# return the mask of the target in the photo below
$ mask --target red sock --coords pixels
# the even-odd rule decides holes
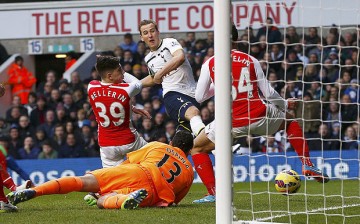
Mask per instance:
[[[303,131],[297,121],[291,121],[289,125],[287,127],[286,134],[287,132],[288,139],[291,144],[300,158],[302,164],[306,164],[307,165],[312,166],[312,163],[309,158],[310,157],[309,152],[309,148],[307,143],[303,135]]]
[[[3,185],[7,188],[12,191],[16,191],[16,186],[13,180],[9,175],[3,182]]]
[[[214,195],[215,195],[215,177],[213,168],[211,160],[208,154],[204,153],[200,153],[192,155],[192,159],[194,163],[195,169],[201,179],[203,183],[206,187],[208,191],[209,194]]]
[[[6,203],[8,203],[8,201],[5,195],[3,188],[4,187],[2,177],[0,173],[0,201],[2,201]],[[0,168],[1,170],[1,165]]]
[[[82,180],[78,177],[63,177],[58,179],[49,181],[34,188],[33,188],[36,192],[36,196],[46,195],[53,194],[64,194],[76,191],[80,191],[82,189],[83,185]]]

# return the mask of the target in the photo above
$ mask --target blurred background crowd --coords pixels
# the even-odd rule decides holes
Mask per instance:
[[[231,48],[248,53],[259,60],[264,73],[275,90],[285,98],[297,98],[299,103],[296,110],[290,111],[301,122],[311,150],[322,150],[359,149],[360,134],[359,129],[360,118],[359,113],[360,94],[359,89],[359,47],[360,27],[356,29],[340,29],[335,25],[326,31],[315,27],[305,28],[300,32],[295,26],[280,29],[273,25],[272,19],[268,18],[265,26],[257,30],[248,27],[240,33],[238,41]],[[4,145],[15,159],[38,159],[92,157],[99,157],[99,147],[97,143],[97,124],[91,107],[87,99],[87,86],[90,81],[100,77],[93,68],[87,79],[81,80],[79,72],[72,72],[70,81],[58,77],[62,76],[51,70],[46,73],[46,80],[32,84],[25,99],[20,96],[13,94],[11,107],[0,120],[0,144]],[[176,130],[176,123],[168,118],[162,102],[162,94],[161,85],[150,88],[145,88],[131,101],[135,107],[145,109],[151,113],[152,119],[143,118],[133,113],[132,117],[133,125],[147,141],[169,142]],[[143,60],[149,50],[142,41],[134,42],[132,34],[126,34],[121,42],[115,45],[114,50],[102,53],[119,57],[124,70],[141,79],[148,75],[148,68]],[[214,32],[208,32],[205,39],[198,39],[195,32],[189,32],[182,38],[178,38],[192,66],[195,81],[199,76],[202,63],[214,55]],[[234,153],[257,153],[292,151],[291,145],[287,142],[284,132],[279,132],[274,135],[265,137],[247,136],[235,142]],[[201,117],[206,125],[214,119],[214,99],[210,99],[201,105]]]

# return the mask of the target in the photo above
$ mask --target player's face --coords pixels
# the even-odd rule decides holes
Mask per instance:
[[[141,40],[145,42],[148,47],[153,51],[157,49],[160,43],[159,32],[156,28],[154,24],[149,24],[141,26],[140,30],[141,32]]]
[[[122,82],[124,78],[123,70],[120,65],[117,69],[113,70],[113,72],[109,74],[109,78],[110,78],[112,83],[120,83]]]

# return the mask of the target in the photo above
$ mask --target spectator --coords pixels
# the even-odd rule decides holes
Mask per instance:
[[[354,103],[352,103],[349,95],[344,94],[341,98],[341,115],[342,127],[342,131],[345,131],[346,128],[356,121],[358,114],[359,116],[359,110],[358,112],[359,107]]]
[[[19,122],[19,119],[21,115],[20,108],[21,107],[14,106],[13,108],[12,106],[10,113],[10,117],[7,117],[6,121],[11,124],[17,124],[18,126]]]
[[[39,126],[45,131],[45,132],[48,137],[52,137],[54,136],[55,122],[55,112],[52,110],[47,110],[45,114],[45,122]]]
[[[100,156],[100,152],[99,147],[97,144],[97,143],[94,138],[93,133],[91,129],[91,122],[88,120],[84,120],[83,124],[80,130],[81,130],[80,136],[81,137],[77,139],[81,139],[81,144],[84,149],[86,153],[89,157],[98,157]]]
[[[308,30],[308,34],[304,36],[304,41],[306,48],[306,53],[308,56],[309,51],[315,48],[317,44],[321,44],[321,39],[319,35],[318,36],[317,28],[313,27],[310,27]]]
[[[308,139],[309,147],[310,150],[339,150],[340,148],[340,141],[337,136],[333,136],[329,129],[328,125],[324,124],[321,124],[318,129],[318,131],[313,137]]]
[[[20,159],[20,154],[19,156],[18,151],[23,145],[23,141],[21,141],[18,128],[18,125],[14,124],[12,126],[11,124],[9,135],[10,140],[9,141],[8,151],[9,155],[10,155],[16,159]]]
[[[77,62],[77,58],[75,52],[73,51],[71,51],[67,53],[65,59],[65,71],[66,71],[71,67]]]
[[[0,137],[8,137],[9,135],[10,128],[10,124],[6,122],[6,119],[2,117],[0,117]]]
[[[42,148],[42,150],[38,156],[38,159],[54,159],[58,158],[58,154],[56,150],[54,150],[50,141],[46,140],[47,141],[44,141],[41,148]]]
[[[154,133],[154,126],[152,122],[149,118],[143,118],[142,125],[140,129],[139,128],[139,133],[147,142],[151,141],[151,139]]]
[[[34,108],[30,115],[30,121],[31,125],[35,127],[40,125],[44,123],[45,121],[45,113],[47,109],[46,105],[46,101],[44,97],[43,96],[39,96],[36,103],[37,105],[35,109]]]
[[[360,103],[360,90],[359,86],[358,81],[357,79],[352,79],[350,82],[350,86],[349,86],[345,89],[344,94],[349,96],[352,103]]]
[[[79,127],[75,127],[74,123],[70,121],[67,121],[65,124],[65,131],[66,135],[69,134],[74,134],[77,140],[78,139],[80,138],[80,132],[78,128]]]
[[[346,129],[344,137],[342,143],[342,149],[347,149],[352,150],[350,149],[357,150],[358,150],[359,145],[355,130],[352,126],[348,126]]]
[[[122,48],[119,46],[117,46],[113,51],[113,56],[118,58],[120,61],[120,62],[123,61],[124,52],[123,48]]]
[[[165,134],[168,142],[170,142],[173,136],[175,135],[176,131],[176,125],[174,121],[170,120],[166,122],[165,127]]]
[[[66,115],[67,116],[71,119],[70,120],[74,121],[76,120],[77,110],[77,106],[73,103],[73,99],[71,94],[69,93],[65,93],[63,96],[63,105],[65,109]]]
[[[165,133],[165,115],[162,113],[159,112],[155,114],[154,119],[154,129]]]
[[[133,54],[134,53],[130,50],[124,50],[124,56],[122,61],[121,62],[122,65],[125,65],[126,63],[130,64],[131,67],[137,63],[137,62],[134,57]]]
[[[55,88],[58,88],[58,83],[56,77],[57,76],[55,71],[54,70],[50,70],[46,72],[45,77],[45,81],[40,82],[38,86],[36,91],[37,93],[41,93],[44,92],[44,87],[46,83],[51,83],[49,84]]]
[[[289,44],[300,43],[300,37],[298,33],[296,32],[296,28],[293,26],[289,26],[286,30],[286,37],[288,38],[289,42]]]
[[[41,147],[44,141],[49,141],[46,135],[44,130],[42,128],[38,127],[37,128],[35,134],[34,141],[34,143],[37,147]]]
[[[70,88],[71,92],[73,92],[77,90],[85,91],[84,90],[84,89],[83,85],[81,81],[79,72],[75,71],[71,73],[71,79],[69,85],[69,90]]]
[[[300,101],[299,105],[296,110],[296,117],[302,119],[298,121],[302,127],[306,137],[310,137],[319,130],[318,129],[318,128],[320,124],[321,112],[321,105],[320,101],[316,101],[313,99],[313,95],[309,92],[305,92],[303,96],[303,101]]]
[[[270,54],[272,63],[271,68],[275,69],[275,71],[277,71],[279,70],[281,66],[281,62],[284,60],[284,56],[283,52],[278,44],[275,44],[271,46],[271,50]],[[278,77],[281,79],[284,79],[280,77]]]
[[[18,150],[19,156],[20,156],[19,159],[37,159],[41,151],[41,150],[38,146],[34,145],[33,137],[29,136],[24,139],[24,146]]]
[[[213,121],[213,117],[212,119],[211,114],[208,108],[206,107],[202,107],[200,112],[201,116],[201,118],[204,124],[207,125],[212,121]]]
[[[267,37],[266,40],[267,43],[273,43],[282,42],[281,35],[281,33],[277,27],[273,25],[273,19],[269,17],[267,17],[265,25],[259,29],[256,37],[257,37],[258,41],[262,35],[265,35]]]
[[[34,75],[30,72],[28,70],[24,65],[24,59],[20,56],[16,56],[14,62],[10,67],[8,71],[8,75],[9,77],[8,82],[12,87],[12,94],[15,95],[19,96],[23,105],[28,103],[28,96],[33,87],[37,80],[36,79]]]
[[[36,107],[37,96],[35,92],[30,92],[28,98],[28,103],[24,105],[24,108],[27,109],[27,114],[29,117],[31,113]]]
[[[66,137],[64,128],[62,124],[56,124],[55,127],[54,131],[54,135],[51,139],[54,143],[53,147],[55,147],[53,148],[59,152],[61,149],[61,148],[65,146]],[[68,135],[71,134],[70,132]]]
[[[35,131],[34,127],[30,125],[30,121],[28,116],[24,115],[22,115],[19,120],[19,130],[18,128],[20,138],[22,142],[26,137],[30,136],[33,137],[35,132]]]
[[[12,98],[11,106],[10,107],[6,112],[6,119],[10,118],[11,114],[11,111],[13,107],[18,107],[20,110],[21,115],[29,114],[28,113],[28,112],[26,108],[21,104],[21,100],[19,96],[15,95],[13,95]]]
[[[70,120],[68,116],[66,114],[64,106],[63,107],[62,103],[59,103],[56,107],[55,114],[56,112],[55,119],[55,123],[59,123],[63,124],[68,121]]]
[[[248,36],[248,40],[251,44],[257,42],[257,39],[255,35],[254,36],[254,32],[251,26],[247,26],[249,27],[246,27],[244,31]]]
[[[329,110],[325,112],[324,121],[324,123],[328,125],[328,126],[331,131],[333,127],[332,126],[341,124],[342,119],[339,107],[339,103],[335,102],[331,102],[329,106]]]
[[[49,108],[50,109],[51,109],[55,110],[58,105],[62,102],[62,97],[61,99],[60,91],[58,89],[54,89],[51,91],[50,98],[47,102],[47,104]]]
[[[70,88],[69,83],[67,79],[61,79],[59,82],[59,87],[60,95],[62,95],[70,92]]]
[[[186,47],[188,51],[191,51],[192,49],[195,45],[196,40],[196,36],[195,32],[187,32],[186,34],[186,38],[185,43],[186,41]]]
[[[58,149],[58,158],[73,158],[86,157],[86,154],[84,150],[80,144],[77,141],[74,134],[68,134],[66,137],[66,141],[64,145]]]
[[[145,43],[143,41],[139,41],[137,46],[137,50],[136,53],[133,54],[133,56],[135,59],[136,63],[140,63],[144,60],[146,53],[146,48],[147,50]]]
[[[123,38],[123,42],[118,45],[124,50],[124,51],[129,50],[133,53],[136,53],[137,49],[137,44],[134,40],[133,42],[133,37],[131,33],[126,33]]]

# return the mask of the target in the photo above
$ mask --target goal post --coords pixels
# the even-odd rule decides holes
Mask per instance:
[[[230,29],[231,25],[230,10],[230,1],[214,0],[214,39],[223,41],[215,41],[214,45],[215,59],[215,84],[215,111],[221,111],[221,113],[215,113],[215,125],[221,127],[220,131],[216,131],[216,147],[218,150],[217,156],[215,157],[216,171],[215,169],[216,179],[216,187],[217,191],[216,198],[216,224],[230,224],[232,221],[232,167],[232,153],[231,149],[232,145],[231,132],[231,123],[232,119],[231,110],[231,75],[230,52]]]
[[[220,78],[216,75],[215,102],[216,139],[220,139],[216,144],[215,168],[216,178],[216,223],[357,223],[360,216],[360,96],[359,86],[360,80],[359,72],[360,58],[360,0],[349,1],[331,0],[278,0],[232,1],[228,6],[227,1],[214,0],[215,68],[215,74],[222,74]],[[255,57],[259,60],[265,76],[276,91],[285,98],[296,98],[299,104],[296,110],[289,111],[300,124],[310,149],[310,156],[314,165],[329,175],[331,181],[326,184],[317,183],[314,179],[305,178],[302,174],[302,165],[298,156],[290,144],[286,132],[278,132],[273,135],[255,136],[250,135],[234,143],[241,145],[233,155],[231,151],[231,96],[231,81],[226,74],[231,74],[230,61],[230,27],[228,23],[229,10],[232,14],[234,23],[239,30],[238,49]],[[301,175],[301,188],[296,194],[285,196],[275,190],[274,178],[282,169],[293,169]],[[280,39],[273,39],[268,30],[262,35],[255,37],[269,16],[272,20],[274,29],[281,33]]]

